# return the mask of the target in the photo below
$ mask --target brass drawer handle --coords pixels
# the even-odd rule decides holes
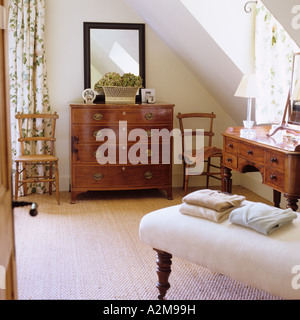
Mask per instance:
[[[154,176],[153,175],[150,171],[147,171],[144,175],[144,176],[146,179],[150,179]]]
[[[97,130],[93,132],[93,136],[96,137],[100,138],[101,137],[103,136],[103,132],[99,130],[101,130],[102,129],[98,130]]]
[[[277,163],[278,161],[276,157],[274,157],[270,159],[271,163],[275,163],[273,162]]]
[[[276,180],[276,175],[275,174],[271,174],[270,177],[271,180]]]
[[[103,156],[103,154],[104,153],[95,151],[94,150],[93,155],[95,158],[99,158]]]
[[[101,113],[97,113],[93,115],[93,119],[97,121],[98,121],[102,120],[103,116]]]
[[[98,181],[102,179],[103,177],[104,176],[100,173],[97,173],[93,175],[93,179],[96,181]]]
[[[227,146],[229,148],[233,148],[233,144],[232,143],[228,143]]]
[[[247,153],[249,155],[253,155],[253,151],[252,150],[248,150]]]
[[[232,162],[232,159],[231,158],[227,158],[227,162]]]
[[[154,114],[152,113],[148,113],[145,115],[145,119],[149,121],[153,120],[154,116]]]

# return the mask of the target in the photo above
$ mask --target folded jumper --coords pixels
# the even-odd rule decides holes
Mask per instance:
[[[201,206],[190,204],[184,202],[180,205],[179,210],[181,213],[201,218],[205,218],[216,222],[221,222],[227,219],[231,211],[237,207],[232,207],[228,209],[222,211],[218,211],[208,208],[203,207]]]
[[[232,223],[248,227],[266,235],[270,234],[279,228],[293,221],[292,220],[297,218],[297,214],[289,208],[285,210],[267,205],[263,203],[251,203],[233,210],[232,211],[229,216],[229,219]]]
[[[203,189],[191,193],[184,197],[181,205],[179,210],[181,213],[203,218],[209,219],[216,222],[221,222],[228,218],[231,211],[239,206],[244,204],[245,196],[225,194],[217,190]]]
[[[195,205],[201,206],[212,209],[218,211],[222,211],[230,208],[231,207],[235,207],[240,205],[245,199],[245,197],[240,195],[234,195],[223,193],[218,190],[203,189],[191,193],[184,197],[182,200],[187,203]]]

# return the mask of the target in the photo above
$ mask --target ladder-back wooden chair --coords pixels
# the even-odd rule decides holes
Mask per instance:
[[[200,160],[204,161],[204,169],[200,176],[206,176],[206,188],[209,188],[209,179],[213,178],[221,181],[222,189],[223,191],[223,182],[222,178],[223,174],[222,157],[222,149],[213,146],[212,141],[213,136],[215,135],[213,131],[213,121],[217,116],[213,113],[178,113],[177,118],[179,119],[179,123],[182,139],[182,149],[183,171],[183,188],[186,195],[187,191],[189,179],[189,170],[195,161],[195,157],[197,153],[196,149],[186,150],[185,141],[184,137],[188,135],[196,136],[196,128],[185,127],[186,124],[185,119],[198,118],[199,120],[199,125],[197,129],[204,129],[204,148],[203,152],[204,158]],[[201,127],[200,119],[204,119],[205,122],[209,121],[208,126],[208,129]],[[212,164],[212,158],[219,158],[219,164]],[[212,172],[211,168],[215,168]],[[191,129],[186,131],[185,129]],[[194,173],[190,175],[196,175]]]
[[[15,200],[18,200],[18,191],[20,187],[23,187],[23,192],[26,197],[27,194],[27,183],[35,183],[44,182],[49,183],[49,194],[52,194],[52,184],[55,184],[57,203],[60,204],[59,195],[59,182],[58,159],[54,154],[55,131],[56,121],[59,117],[56,112],[53,114],[23,114],[17,113],[16,118],[18,121],[19,132],[20,136],[18,140],[21,145],[21,155],[15,159],[16,166],[15,179]],[[35,144],[39,141],[47,146],[47,154],[29,153],[24,144]],[[44,175],[40,176],[29,176],[25,167],[30,165],[44,166]],[[50,127],[46,130],[49,131],[49,135],[40,132],[46,132],[42,129],[40,130],[36,129],[36,121],[47,121],[47,123]],[[47,170],[46,168],[49,168],[49,174],[46,174]],[[29,137],[28,131],[31,132]]]

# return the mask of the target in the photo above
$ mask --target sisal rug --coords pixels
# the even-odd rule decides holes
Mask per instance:
[[[28,213],[28,208],[18,208],[14,209],[18,292],[18,298],[24,300],[32,299],[45,300],[157,300],[155,252],[139,240],[138,232],[140,219],[149,212],[164,207],[181,203],[183,194],[181,189],[174,189],[174,201],[166,200],[164,193],[158,190],[120,191],[80,194],[76,204],[70,204],[70,193],[61,191],[61,205],[57,205],[55,195],[32,195],[19,199],[38,202],[38,215],[32,218]],[[169,300],[274,300],[280,298],[238,282],[227,277],[173,256],[172,272],[169,281],[171,285],[166,297]],[[245,194],[248,200],[264,200],[242,188],[234,188],[233,193]]]

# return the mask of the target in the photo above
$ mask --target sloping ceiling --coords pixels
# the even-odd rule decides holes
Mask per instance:
[[[230,48],[230,41],[235,50],[241,50],[240,55],[243,55],[242,49],[245,44],[242,40],[238,23],[241,24],[242,19],[249,19],[249,14],[245,13],[243,8],[246,1],[236,0],[210,0],[210,4],[206,1],[198,0],[192,4],[193,0],[125,0],[162,39],[173,51],[179,58],[223,108],[232,118],[236,123],[241,124],[246,115],[246,99],[234,97],[234,94],[243,74],[251,72],[251,66],[246,71],[235,57],[239,56],[236,52],[231,54],[221,43],[222,37],[226,37],[227,49]],[[292,8],[293,3],[299,0],[263,0],[269,10],[276,13],[277,18],[290,33],[294,38],[297,31],[298,40],[300,40],[299,34],[299,30],[295,30],[291,27],[290,19],[286,17],[287,3]],[[212,22],[215,21],[215,34],[209,30],[204,28],[205,23],[204,19],[202,24],[197,15],[191,13],[183,3],[198,6],[198,10],[205,10],[203,17],[208,14]],[[226,5],[229,14],[222,22],[222,15]],[[236,21],[236,34],[232,34],[232,29],[228,28]],[[247,39],[248,33],[243,36]],[[240,44],[240,49],[236,44]]]
[[[190,70],[213,97],[223,107],[236,123],[241,124],[246,115],[246,99],[233,97],[235,92],[241,79],[243,73],[199,22],[187,9],[180,0],[125,0],[140,15],[150,28],[154,30],[173,51],[186,66]],[[222,32],[222,25],[219,24],[220,32]],[[240,9],[243,11],[243,4]]]

